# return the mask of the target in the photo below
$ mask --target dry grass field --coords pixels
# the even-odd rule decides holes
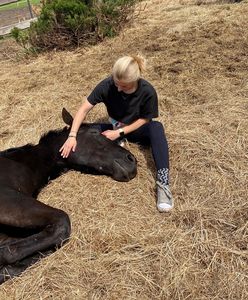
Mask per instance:
[[[0,299],[23,299],[27,300],[46,299],[112,299],[179,299],[210,300],[217,299],[248,300],[248,162],[248,0],[233,4],[228,1],[150,0],[140,3],[135,21],[117,37],[96,46],[72,51],[46,53],[34,58],[22,58],[19,48],[10,40],[0,41],[0,150],[30,142],[36,143],[41,135],[51,129],[62,128],[61,110],[64,106],[74,114],[83,99],[100,80],[109,74],[113,63],[119,56],[129,53],[134,54],[140,52],[148,59],[149,67],[144,77],[156,87],[159,95],[160,121],[164,124],[170,147],[171,177],[171,186],[175,202],[175,209],[169,214],[158,213],[155,206],[155,176],[153,162],[149,151],[132,144],[127,145],[138,159],[138,176],[129,183],[121,183],[104,176],[95,176],[70,172],[51,182],[39,195],[39,200],[64,210],[69,214],[72,224],[71,240],[62,248],[25,271],[20,277],[8,281],[0,286]],[[106,117],[104,106],[98,105],[90,114],[86,121],[95,121]]]

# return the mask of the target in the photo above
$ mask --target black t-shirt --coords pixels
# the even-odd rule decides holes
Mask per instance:
[[[134,93],[128,94],[120,91],[119,93],[112,76],[105,79],[99,83],[88,97],[88,101],[93,105],[102,102],[106,105],[107,110],[110,117],[116,120],[125,124],[130,124],[140,118],[149,119],[158,117],[158,100],[156,91],[150,83],[143,79],[139,79],[138,84],[138,88]]]

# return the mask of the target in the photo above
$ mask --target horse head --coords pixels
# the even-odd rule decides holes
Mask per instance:
[[[129,151],[106,138],[97,128],[93,128],[87,124],[83,124],[80,128],[77,134],[77,146],[75,152],[71,152],[67,160],[67,165],[80,168],[81,166],[89,168],[101,174],[107,175],[118,181],[128,181],[135,177],[137,172],[137,162],[134,156]],[[73,118],[67,110],[63,109],[62,113],[62,117],[65,123],[70,126],[72,125]]]

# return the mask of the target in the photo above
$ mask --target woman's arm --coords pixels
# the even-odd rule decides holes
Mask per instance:
[[[147,119],[140,118],[138,119],[129,125],[128,125],[124,127],[123,126],[124,133],[125,135],[130,133],[136,130],[142,126],[150,121],[151,120]]]
[[[76,139],[77,133],[79,129],[80,126],[84,120],[88,112],[94,107],[93,105],[89,103],[89,101],[85,98],[83,103],[77,112],[74,118],[71,129],[70,133],[67,140],[66,141],[60,149],[61,155],[64,158],[68,157],[71,151],[75,151],[77,143]]]
[[[146,119],[140,118],[138,119],[132,123],[123,127],[122,128],[124,132],[125,136],[126,135],[136,130],[142,126],[143,125],[149,122],[149,119]],[[108,130],[101,133],[106,136],[108,139],[113,140],[114,140],[120,137],[120,132],[117,128],[116,130]]]
[[[71,129],[70,133],[77,133],[78,130],[80,126],[84,120],[87,114],[93,107],[93,105],[85,98],[83,103],[77,112],[74,118]]]

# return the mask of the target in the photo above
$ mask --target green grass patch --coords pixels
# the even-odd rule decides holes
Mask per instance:
[[[27,0],[21,0],[15,3],[12,3],[1,6],[0,7],[0,12],[3,11],[5,11],[18,8],[23,8],[28,6],[28,4]],[[36,5],[40,3],[40,0],[30,0],[30,2],[32,5]]]

